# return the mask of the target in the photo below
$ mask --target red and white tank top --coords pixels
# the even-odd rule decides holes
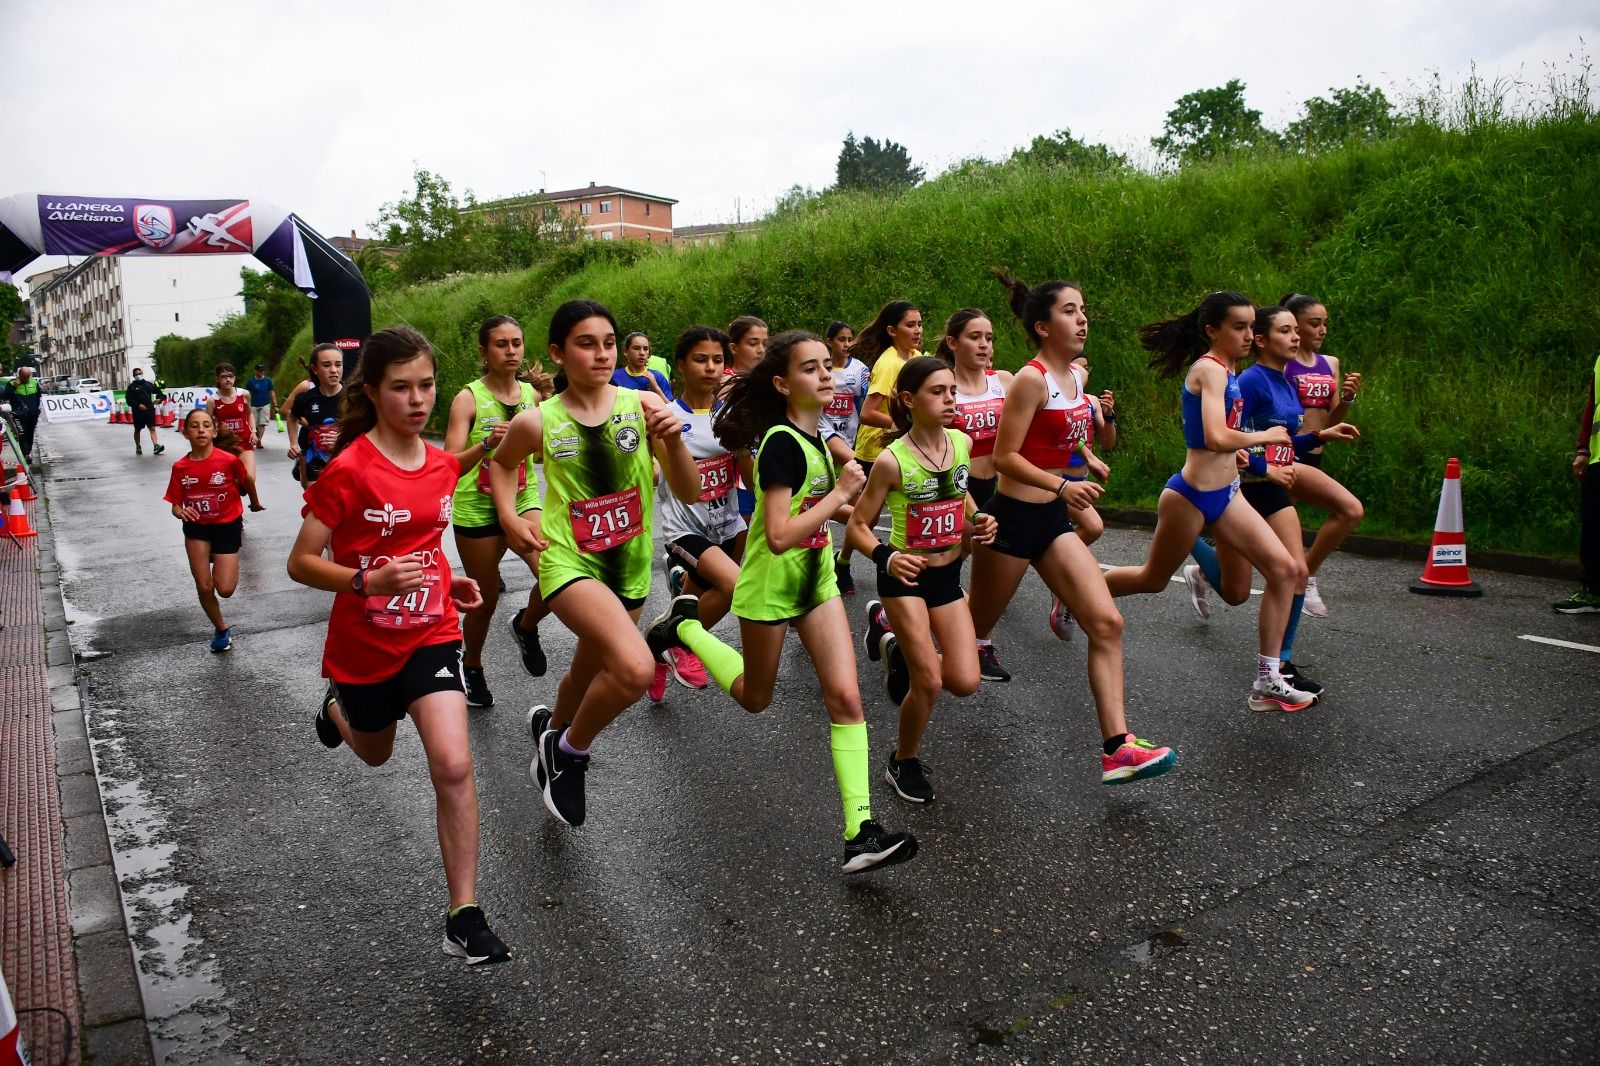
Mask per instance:
[[[1093,409],[1084,397],[1080,372],[1071,374],[1071,396],[1038,358],[1025,365],[1035,369],[1043,376],[1047,392],[1045,404],[1034,414],[1019,450],[1021,457],[1044,470],[1062,469],[1068,466],[1072,454],[1087,442],[1093,430]]]
[[[233,400],[225,402],[218,396],[214,402],[215,417],[218,423],[228,428],[238,439],[244,450],[254,450],[252,412],[248,394],[242,391],[236,391]]]
[[[1000,418],[1005,396],[1005,387],[996,371],[985,370],[985,388],[978,394],[961,393],[958,384],[955,426],[965,432],[971,441],[971,457],[991,456],[994,451]]]

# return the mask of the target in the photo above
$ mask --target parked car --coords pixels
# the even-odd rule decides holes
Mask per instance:
[[[76,382],[76,387],[75,391],[81,393],[87,393],[96,392],[101,390],[101,386],[97,379],[91,378],[79,378]]]

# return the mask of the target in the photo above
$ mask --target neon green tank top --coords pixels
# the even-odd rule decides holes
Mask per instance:
[[[492,526],[497,520],[489,485],[486,459],[466,470],[457,484],[452,511],[452,520],[455,525],[465,527]],[[467,386],[475,399],[475,409],[467,443],[469,447],[482,442],[498,422],[509,420],[521,411],[532,409],[537,403],[532,384],[520,381],[521,399],[516,405],[507,405],[494,396],[485,383],[480,379],[469,382]],[[519,488],[516,508],[519,514],[538,506],[538,489],[534,469],[534,458],[530,455],[519,475]]]
[[[648,596],[651,580],[654,472],[641,404],[640,392],[616,388],[610,416],[598,427],[585,426],[570,415],[557,394],[541,403],[545,489],[541,527],[549,546],[540,556],[539,575],[541,593],[547,597],[579,577],[599,580],[622,598],[641,599]]]
[[[839,594],[831,548],[831,537],[826,524],[804,543],[775,556],[765,536],[764,493],[758,483],[745,554],[735,586],[731,609],[737,617],[760,621],[778,621],[796,618]],[[830,494],[835,484],[831,458],[786,421],[767,430],[756,455],[756,467],[759,471],[761,451],[778,435],[787,434],[798,442],[806,459],[806,489],[793,492],[789,513],[792,518]]]
[[[942,471],[929,470],[922,462],[918,453],[902,435],[883,449],[894,456],[900,468],[900,481],[890,488],[885,501],[891,517],[890,546],[900,551],[929,554],[943,552],[960,543],[965,527],[965,505],[970,468],[970,440],[964,432],[946,427],[945,432],[951,446],[949,467]]]

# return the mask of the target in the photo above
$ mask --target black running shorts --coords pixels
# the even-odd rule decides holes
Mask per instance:
[[[981,478],[968,476],[968,492],[981,510],[986,507],[995,494],[998,477]]]
[[[419,698],[436,692],[451,691],[465,693],[462,671],[463,646],[459,640],[446,643],[423,646],[413,653],[396,674],[380,682],[364,684],[333,683],[342,712],[353,730],[370,733],[378,732],[405,718],[412,703]]]
[[[737,564],[739,557],[737,550],[737,537],[715,545],[707,539],[696,535],[687,535],[677,538],[666,545],[666,553],[674,561],[685,568],[690,578],[702,589],[709,589],[713,586],[699,571],[697,566],[700,556],[715,546]]]
[[[877,588],[880,599],[896,597],[910,597],[923,599],[930,610],[960,600],[963,596],[961,584],[962,558],[938,567],[923,568],[915,586],[908,585],[880,570],[877,579]]]
[[[224,523],[196,523],[185,521],[181,525],[186,539],[203,541],[209,543],[212,556],[236,554],[241,550],[242,540],[242,518]]]
[[[998,531],[994,540],[988,547],[1000,553],[1029,560],[1037,559],[1045,553],[1058,537],[1074,531],[1066,503],[1059,497],[1045,503],[1024,502],[997,492],[984,510],[996,520]]]
[[[1292,502],[1287,491],[1283,486],[1267,481],[1259,482],[1242,482],[1241,491],[1245,498],[1263,518],[1268,518],[1279,511],[1292,506]]]

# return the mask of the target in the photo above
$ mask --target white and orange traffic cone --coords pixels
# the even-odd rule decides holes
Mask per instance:
[[[16,482],[14,492],[16,498],[25,501],[31,501],[37,498],[31,487],[25,467],[19,463],[16,467]]]
[[[17,1016],[14,1010],[3,974],[0,974],[0,1066],[27,1066],[29,1059],[23,1041]]]
[[[7,525],[7,530],[10,536],[19,540],[37,536],[37,531],[31,526],[25,505],[22,500],[13,495],[10,501]]]
[[[1466,558],[1466,547],[1460,479],[1460,463],[1458,458],[1449,458],[1447,464],[1430,552],[1422,575],[1410,584],[1410,591],[1418,594],[1470,597],[1482,596],[1482,589],[1471,580]]]

